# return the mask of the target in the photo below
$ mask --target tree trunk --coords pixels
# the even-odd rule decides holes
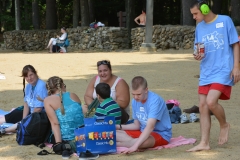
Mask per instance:
[[[39,13],[38,0],[34,0],[32,3],[32,22],[34,29],[40,29],[40,20]]]
[[[78,26],[79,20],[80,6],[80,0],[73,0],[73,28],[76,28]]]
[[[80,0],[80,6],[81,10],[80,8],[81,12],[81,26],[89,26],[90,23],[89,18],[89,11],[88,0]]]
[[[56,6],[56,0],[46,0],[46,29],[57,29],[57,21]]]
[[[217,14],[221,14],[222,8],[222,0],[211,0],[211,9],[213,13]]]
[[[239,14],[240,10],[240,1],[238,0],[231,0],[231,17],[232,19],[235,24],[236,25],[240,25],[240,12]]]
[[[135,0],[125,0],[126,20],[126,28],[128,29],[128,33],[129,47],[131,47],[131,29],[132,29],[134,25],[134,21],[135,5]]]
[[[94,0],[88,0],[89,10],[89,15],[90,23],[94,22],[95,20],[95,15],[94,4]]]
[[[21,0],[15,0],[15,18],[16,26],[16,30],[20,30],[21,29],[20,18],[20,2],[19,1]]]
[[[195,26],[194,25],[196,24],[195,20],[194,20],[192,15],[190,11],[190,7],[192,0],[182,0],[182,5],[183,17],[182,21],[183,25]]]

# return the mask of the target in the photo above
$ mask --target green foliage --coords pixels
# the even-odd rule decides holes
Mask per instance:
[[[154,0],[153,23],[154,25],[159,24],[164,25],[171,24],[173,25],[180,24],[181,14],[181,0]],[[118,18],[116,13],[120,11],[125,11],[125,0],[94,0],[94,4],[95,16],[96,21],[100,21],[107,26],[119,26]],[[15,9],[14,0],[5,0],[5,3],[0,2],[0,20],[1,20],[0,24],[3,31],[14,30],[15,28]],[[68,28],[72,27],[73,15],[73,0],[56,0],[57,10],[58,24],[58,28],[63,26]],[[21,29],[33,29],[32,22],[32,2],[35,0],[21,0],[20,12],[21,14]],[[40,29],[45,29],[46,23],[46,0],[38,0],[39,5],[40,25]],[[146,7],[146,0],[135,0],[134,13],[135,17],[141,14],[142,9]],[[224,14],[229,15],[229,10],[230,0],[222,0],[222,9],[221,13]],[[236,25],[240,25],[240,21],[233,20]],[[210,2],[212,0],[206,0]],[[28,4],[24,4],[25,1]]]
[[[15,28],[15,17],[14,19],[11,15],[4,13],[6,14],[4,14],[0,16],[1,24],[2,27],[4,32],[5,31],[14,30]]]

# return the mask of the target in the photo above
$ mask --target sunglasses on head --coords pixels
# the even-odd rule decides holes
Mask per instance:
[[[110,63],[110,61],[106,60],[101,60],[103,61],[98,61],[97,64],[97,66],[104,65],[109,65]]]

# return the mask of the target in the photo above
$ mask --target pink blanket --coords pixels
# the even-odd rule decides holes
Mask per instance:
[[[163,148],[173,148],[178,146],[190,144],[194,144],[196,141],[196,139],[192,138],[185,138],[182,136],[178,136],[180,137],[173,138],[172,137],[169,143],[169,144],[161,146],[158,146],[154,148],[150,148],[146,150],[159,150]],[[117,147],[117,153],[120,153],[126,149],[128,148],[124,147]],[[45,143],[46,145],[47,146],[51,148],[52,146],[52,144]]]
[[[194,144],[196,141],[196,139],[192,138],[185,138],[182,136],[178,136],[180,137],[173,138],[172,137],[169,143],[169,144],[161,146],[158,146],[154,148],[150,148],[146,150],[159,150],[163,148],[172,148],[183,145],[190,144]],[[117,147],[117,153],[120,153],[126,149],[126,147]]]

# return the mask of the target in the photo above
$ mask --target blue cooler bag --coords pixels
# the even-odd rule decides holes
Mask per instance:
[[[106,116],[108,117],[101,117],[95,118],[97,117],[89,118],[85,118],[84,121],[84,127],[80,128],[78,128],[73,132],[75,132],[75,136],[77,152],[78,156],[81,152],[85,152],[87,150],[91,151],[89,152],[100,154],[115,153],[117,152],[116,145],[116,135],[115,118],[111,116]]]

